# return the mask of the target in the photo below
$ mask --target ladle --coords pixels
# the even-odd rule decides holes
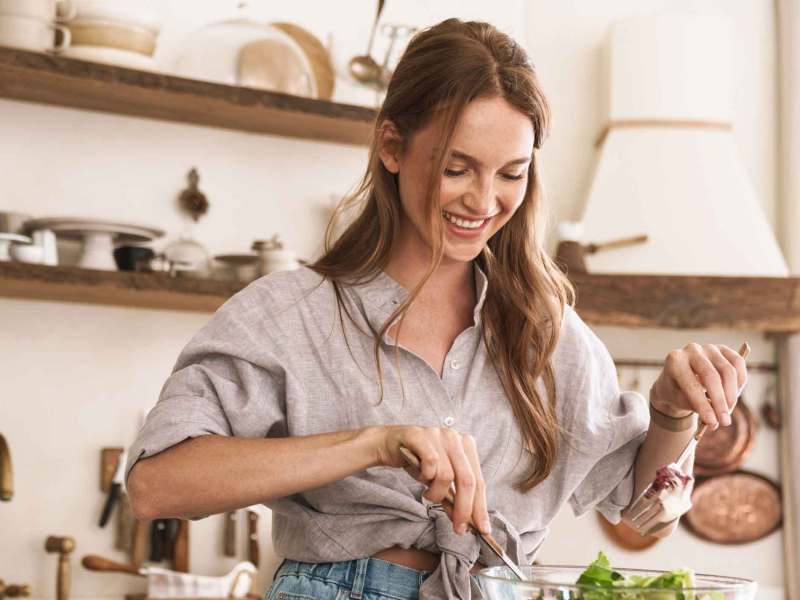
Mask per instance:
[[[386,0],[378,0],[378,5],[374,23],[372,29],[369,40],[366,54],[353,57],[349,63],[349,69],[352,76],[358,81],[365,84],[371,85],[380,81],[382,74],[381,66],[375,61],[371,55],[376,29]]]

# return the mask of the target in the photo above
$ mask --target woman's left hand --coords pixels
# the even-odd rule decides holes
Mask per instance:
[[[664,369],[650,390],[650,401],[654,408],[663,413],[678,418],[686,416],[694,412],[698,413],[701,420],[715,430],[720,424],[727,426],[731,422],[729,412],[736,402],[739,390],[744,386],[747,380],[747,370],[745,361],[735,350],[723,345],[691,343],[679,350],[674,350],[666,357]]]

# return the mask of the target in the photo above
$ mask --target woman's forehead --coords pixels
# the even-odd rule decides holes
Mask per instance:
[[[480,165],[489,166],[503,165],[525,158],[530,158],[533,154],[535,138],[533,124],[530,118],[503,99],[497,98],[478,99],[471,102],[466,106],[455,127],[451,143],[451,151],[454,158],[470,158]],[[423,146],[427,146],[431,157],[435,156],[440,146],[442,130],[441,119],[435,119],[420,132],[419,141]]]

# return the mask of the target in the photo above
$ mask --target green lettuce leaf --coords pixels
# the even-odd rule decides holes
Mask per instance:
[[[598,556],[580,576],[576,583],[583,588],[580,597],[584,600],[724,600],[724,595],[719,592],[703,593],[699,597],[692,591],[680,592],[694,587],[694,572],[689,569],[681,569],[655,576],[631,576],[626,578],[620,573],[612,569],[610,561],[603,552],[599,552]],[[652,592],[642,592],[641,589],[652,588]],[[626,590],[626,588],[637,588],[637,591]]]

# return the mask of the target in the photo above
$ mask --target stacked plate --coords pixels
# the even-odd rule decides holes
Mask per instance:
[[[318,80],[309,57],[293,36],[276,26],[246,18],[241,18],[212,24],[192,32],[185,37],[172,67],[172,72],[183,77],[272,91],[312,98],[319,98]]]
[[[68,20],[75,14],[75,5],[73,0],[0,0],[0,46],[4,46],[39,52],[51,52],[60,51],[70,45],[70,31],[59,22]]]
[[[136,69],[157,70],[156,62],[153,57],[161,27],[161,21],[158,13],[144,2],[131,2],[127,0],[74,0],[76,4],[76,14],[69,24],[71,43],[69,47],[63,51],[63,55],[84,60],[113,64]]]

